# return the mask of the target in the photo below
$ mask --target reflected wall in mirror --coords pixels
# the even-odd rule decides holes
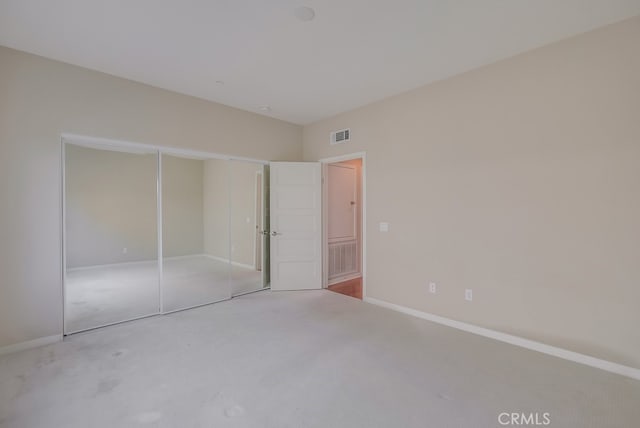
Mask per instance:
[[[155,151],[139,151],[134,153],[64,144],[65,200],[65,334],[159,313],[159,288],[157,254],[157,155]]]
[[[65,334],[164,312],[169,312],[225,300],[237,295],[262,289],[267,286],[269,270],[268,223],[268,169],[261,163],[182,155],[160,154],[152,148],[124,148],[112,146],[80,146],[65,143],[65,281]],[[158,263],[158,238],[161,238],[162,262]],[[162,194],[158,201],[158,184]],[[162,223],[159,237],[158,220]]]
[[[265,260],[268,250],[265,235],[261,232],[269,230],[265,215],[267,208],[265,204],[266,195],[264,190],[266,181],[264,169],[264,165],[260,163],[240,161],[230,161],[230,201],[231,211],[230,215],[231,233],[231,287],[233,296],[259,290],[266,286]]]
[[[162,179],[163,265],[162,278],[163,312],[168,312],[228,299],[231,297],[229,282],[229,194],[228,161],[216,159],[196,159],[163,154],[161,163]]]

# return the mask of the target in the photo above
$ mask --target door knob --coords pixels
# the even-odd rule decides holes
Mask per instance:
[[[281,233],[274,231],[273,232],[272,230],[271,235],[275,237],[275,236],[280,235],[281,235]]]

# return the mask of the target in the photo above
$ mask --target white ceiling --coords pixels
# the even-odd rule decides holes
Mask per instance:
[[[629,17],[640,14],[640,0],[177,0],[0,0],[0,44],[10,47],[300,124],[305,124],[576,34]],[[302,22],[295,18],[293,10],[302,5],[314,7],[316,14],[314,21]],[[259,109],[267,104],[273,109],[265,113]]]

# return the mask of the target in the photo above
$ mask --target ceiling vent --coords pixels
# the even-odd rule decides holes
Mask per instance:
[[[350,141],[350,129],[342,129],[344,130],[340,130],[332,132],[331,131],[330,138],[330,143],[331,145],[342,144],[347,142]]]

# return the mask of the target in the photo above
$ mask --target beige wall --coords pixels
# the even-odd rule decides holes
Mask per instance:
[[[65,151],[66,189],[66,268],[73,268],[115,263],[157,259],[157,239],[156,166],[157,160],[155,154],[138,154],[101,150],[70,145],[66,145]]]
[[[182,158],[168,155],[162,155],[162,187],[163,257],[173,257],[200,254],[204,253],[204,229],[203,208],[204,176],[204,160]]]
[[[61,181],[60,134],[64,132],[272,160],[299,160],[301,156],[301,127],[191,97],[181,95],[96,72],[9,49],[0,46],[0,198],[3,202],[0,216],[0,347],[42,337],[61,333],[62,320],[61,253]]]
[[[204,178],[204,247],[205,253],[222,259],[229,260],[231,251],[231,260],[237,263],[253,266],[255,231],[255,177],[257,171],[262,171],[264,165],[254,162],[232,161],[212,159],[205,161]]]
[[[231,165],[231,257],[233,262],[253,266],[254,264],[254,255],[256,240],[256,235],[255,226],[256,216],[255,212],[256,208],[256,173],[263,170],[263,165],[250,162],[239,162],[233,161]]]
[[[594,31],[304,127],[304,159],[312,160],[359,151],[367,152],[367,294],[371,297],[547,343],[635,367],[640,367],[640,258],[640,34],[640,17]],[[329,130],[351,127],[353,141],[343,146],[329,146]],[[430,280],[438,283],[438,294],[430,295],[426,287]],[[390,221],[389,233],[378,232],[378,222]],[[464,301],[464,289],[473,288],[474,302]]]
[[[74,268],[105,264],[157,259],[156,155],[120,152],[66,145],[66,194],[67,268]],[[254,266],[256,175],[263,167],[261,163],[212,159],[206,160],[184,158],[164,154],[162,158],[163,257],[173,257],[206,253],[228,260],[229,220],[231,224],[231,249],[233,262]]]
[[[229,258],[229,217],[230,213],[229,198],[229,161],[216,159],[205,160],[204,178],[204,253],[226,260]]]

